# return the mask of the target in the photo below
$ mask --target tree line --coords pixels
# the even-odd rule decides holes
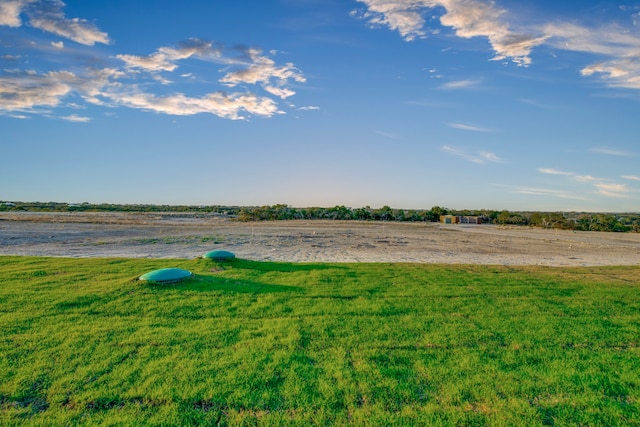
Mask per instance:
[[[352,208],[343,206],[295,208],[285,204],[279,204],[263,206],[173,205],[131,204],[92,204],[88,203],[74,204],[54,202],[0,202],[0,211],[83,212],[164,212],[223,215],[241,221],[308,220],[351,220],[374,221],[425,222],[438,222],[442,215],[477,216],[486,224],[529,226],[551,229],[590,231],[640,232],[640,213],[625,213],[619,214],[605,213],[553,212],[532,212],[484,210],[457,210],[436,206],[428,210],[396,209],[386,206],[379,208],[364,207]]]

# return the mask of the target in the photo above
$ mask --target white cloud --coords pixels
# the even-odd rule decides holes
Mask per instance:
[[[287,88],[277,87],[278,86],[265,85],[264,88],[265,90],[273,95],[278,97],[282,99],[295,95],[296,92],[292,90]]]
[[[320,107],[318,106],[302,106],[304,107],[300,107],[299,110],[306,111],[320,110]]]
[[[291,80],[301,83],[307,82],[305,78],[299,70],[291,63],[287,63],[283,66],[277,66],[272,59],[262,55],[262,50],[250,48],[245,52],[249,60],[245,67],[238,70],[231,71],[221,78],[220,82],[230,87],[233,87],[239,84],[262,84],[265,89],[270,93],[283,99],[291,96],[296,93],[292,90],[283,88]]]
[[[445,12],[440,18],[441,25],[453,28],[457,36],[463,38],[486,37],[495,53],[494,60],[501,60],[508,59],[521,66],[528,66],[531,62],[530,55],[532,48],[545,42],[546,36],[513,31],[501,17],[505,14],[506,10],[498,8],[491,2],[476,0],[357,0],[367,5],[367,10],[362,17],[372,25],[387,25],[391,30],[398,31],[405,40],[409,41],[426,37],[424,14],[438,8],[442,8]]]
[[[621,177],[624,179],[636,181],[640,181],[640,176],[630,175],[625,175]]]
[[[590,150],[590,151],[598,153],[607,155],[618,156],[627,157],[631,155],[629,152],[605,147],[595,147]]]
[[[221,57],[221,52],[220,48],[214,46],[213,43],[194,38],[192,38],[180,44],[177,48],[171,47],[162,47],[152,54],[147,56],[139,56],[122,54],[115,56],[124,62],[127,68],[135,69],[139,69],[150,72],[155,72],[166,71],[171,72],[178,68],[177,61],[187,59],[194,56],[201,58],[217,58]]]
[[[632,31],[627,28],[612,24],[596,28],[578,25],[574,23],[556,22],[541,26],[541,30],[550,37],[547,43],[556,48],[571,51],[583,52],[603,56],[608,59],[583,67],[580,72],[583,76],[600,75],[609,86],[636,89],[640,89],[640,34],[636,31]]]
[[[78,97],[91,104],[115,107],[127,107],[174,115],[187,115],[207,113],[223,118],[237,120],[253,115],[268,117],[282,113],[275,100],[289,98],[295,94],[289,84],[306,82],[305,76],[291,63],[279,64],[256,48],[224,50],[212,42],[193,38],[168,47],[161,47],[147,56],[121,54],[110,57],[94,54],[91,64],[116,64],[101,68],[78,65],[76,51],[64,49],[64,41],[50,41],[51,45],[57,49],[55,64],[67,64],[74,72],[60,71],[45,73],[20,70],[12,71],[7,69],[0,71],[0,111],[42,114],[45,107],[56,107],[72,97],[77,97],[68,104],[77,102]],[[21,25],[20,16],[26,15],[31,26],[90,46],[98,42],[109,43],[108,36],[84,19],[66,19],[62,11],[64,4],[59,0],[14,0],[6,1],[0,0],[0,25],[16,27]],[[182,63],[190,59],[225,65],[222,70],[212,70],[220,75],[213,88],[202,94],[188,95],[178,92],[167,94],[165,88],[157,93],[153,88],[172,84],[175,77],[182,76],[206,85],[210,74],[203,78],[195,77],[192,72],[172,74]],[[243,85],[243,90],[229,93],[219,90],[224,87],[234,87]],[[89,118],[72,115],[62,118],[71,121],[85,121]],[[39,54],[45,50],[33,50]]]
[[[446,125],[452,128],[469,131],[478,132],[491,132],[491,130],[489,129],[477,126],[459,123],[446,123]]]
[[[574,23],[560,22],[556,22],[543,24],[539,26],[540,30],[548,36],[547,44],[557,49],[619,57],[623,57],[628,55],[640,47],[640,39],[637,34],[617,25],[609,25],[597,28],[580,25]]]
[[[589,200],[586,197],[578,195],[574,193],[552,189],[548,189],[531,187],[520,187],[515,189],[515,192],[519,194],[533,195],[546,196],[550,196],[564,199],[583,200]]]
[[[478,154],[480,159],[482,159],[486,162],[501,163],[505,162],[503,160],[493,153],[489,152],[481,151]]]
[[[397,134],[389,132],[379,130],[375,130],[375,133],[389,139],[395,140],[399,139],[399,136]]]
[[[487,37],[496,55],[493,59],[498,60],[508,59],[521,66],[528,66],[531,62],[530,55],[532,48],[543,43],[547,36],[535,36],[530,34],[515,32],[510,29],[507,23],[499,19],[507,11],[495,7],[494,3],[472,0],[441,0],[439,5],[445,8],[447,13],[440,18],[441,24],[455,29],[456,35],[463,38]]]
[[[74,74],[67,72],[51,72],[44,74],[40,74],[30,71],[14,73],[4,77],[0,77],[0,110],[11,111],[25,111],[33,109],[35,107],[45,106],[50,107],[57,106],[62,98],[73,91],[73,86],[77,79]]]
[[[617,23],[596,27],[561,21],[521,24],[527,19],[497,6],[494,1],[476,0],[357,0],[366,5],[366,12],[360,16],[374,26],[386,26],[399,33],[407,41],[426,37],[428,33],[434,34],[438,31],[428,30],[425,15],[445,11],[439,17],[440,24],[453,29],[456,36],[462,38],[485,37],[495,54],[492,60],[509,60],[520,66],[531,65],[531,52],[536,46],[545,45],[561,50],[604,56],[604,60],[584,67],[579,71],[583,77],[599,76],[611,87],[640,89],[640,34],[636,31],[639,15],[633,8],[620,8],[630,15],[631,26],[625,27]]]
[[[460,89],[469,87],[477,85],[481,81],[477,80],[459,80],[457,81],[453,81],[445,83],[440,86],[443,89]]]
[[[619,198],[629,198],[628,194],[629,190],[625,184],[613,183],[607,183],[601,182],[595,184],[596,189],[598,194],[608,197]]]
[[[71,116],[61,117],[62,119],[67,121],[79,123],[85,123],[91,121],[90,117],[86,117],[75,115],[69,115]]]
[[[272,99],[248,93],[238,93],[228,94],[221,92],[207,94],[200,98],[188,97],[182,94],[176,94],[168,96],[158,96],[153,94],[140,92],[126,93],[116,91],[102,94],[116,104],[130,107],[172,115],[192,115],[202,113],[209,113],[227,119],[238,120],[246,118],[243,112],[250,114],[269,117],[279,112],[276,104]]]
[[[594,177],[591,175],[581,175],[573,174],[569,176],[572,176],[576,181],[581,182],[589,182],[600,181],[598,178]]]
[[[459,148],[444,145],[441,149],[445,152],[461,158],[468,161],[478,164],[495,163],[502,163],[505,161],[493,153],[484,151],[474,152],[469,152]]]
[[[65,17],[63,10],[65,4],[60,0],[1,0],[0,5],[0,25],[15,27],[20,27],[22,23],[21,14],[27,15],[29,24],[33,27],[68,39],[78,43],[91,46],[97,43],[107,44],[111,42],[107,33],[101,31],[93,24],[84,19],[76,18],[69,19]]]
[[[571,172],[569,172],[561,171],[556,169],[550,168],[538,168],[539,173],[555,175],[574,176],[575,174]]]
[[[69,19],[64,16],[63,9],[65,5],[61,0],[34,0],[21,2],[22,12],[28,16],[30,25],[41,30],[63,37],[81,44],[91,46],[96,43],[109,44],[110,40],[108,34],[101,31],[93,24],[84,19],[76,18]]]
[[[376,0],[357,0],[367,5],[368,11],[363,14],[362,18],[367,20],[372,26],[383,25],[387,26],[394,31],[398,31],[405,40],[411,41],[417,38],[422,38],[426,37],[426,33],[423,29],[425,21],[422,16],[421,9],[433,7],[425,4],[430,2],[408,0],[410,1]],[[352,11],[351,16],[357,16],[357,11]]]
[[[263,55],[261,50],[252,48],[242,51],[241,57],[227,57],[220,47],[216,47],[210,42],[203,41],[199,39],[191,39],[176,48],[170,47],[162,47],[149,56],[117,55],[117,58],[123,61],[128,69],[145,71],[154,73],[161,72],[172,72],[178,68],[178,61],[188,59],[192,57],[224,64],[234,69],[224,75],[219,82],[229,87],[234,87],[240,84],[261,84],[264,90],[272,95],[284,99],[295,95],[295,91],[286,86],[290,80],[301,83],[307,81],[302,74],[291,62],[281,66],[277,65],[273,59]],[[163,83],[170,83],[167,79]]]
[[[138,68],[143,70],[152,72],[165,71],[174,71],[178,66],[164,55],[160,53],[157,53],[142,57],[134,55],[122,54],[115,56],[124,62],[126,67],[132,69]]]
[[[600,74],[610,87],[614,87],[636,89],[640,89],[640,57],[629,58],[618,60],[614,60],[591,65],[586,67],[581,70],[582,76],[591,76],[596,74]]]
[[[22,21],[20,15],[23,9],[23,8],[33,1],[30,0],[5,0],[0,2],[0,25],[14,27],[19,27],[22,25]]]
[[[625,184],[616,183],[609,180],[588,175],[581,175],[571,172],[562,171],[549,168],[538,168],[539,173],[564,176],[576,182],[585,183],[589,183],[595,191],[595,193],[602,196],[618,198],[627,198],[630,191]]]

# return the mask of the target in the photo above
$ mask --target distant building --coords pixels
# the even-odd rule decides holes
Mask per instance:
[[[482,218],[478,216],[467,216],[445,215],[440,215],[440,222],[444,224],[482,224]]]

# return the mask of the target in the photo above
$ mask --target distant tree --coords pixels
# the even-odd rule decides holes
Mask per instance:
[[[507,210],[502,210],[496,217],[494,221],[496,224],[505,225],[527,225],[527,220],[522,214],[518,213],[512,213]]]
[[[429,221],[433,222],[437,222],[440,220],[440,216],[449,214],[451,212],[447,209],[442,207],[437,206],[433,206],[431,210],[426,213],[426,219]]]
[[[623,224],[615,215],[601,214],[590,214],[582,217],[577,221],[576,228],[580,230],[589,231],[603,231],[622,232],[631,231],[633,227]]]
[[[393,209],[386,205],[382,207],[382,208],[374,210],[372,214],[373,218],[377,220],[388,221],[393,220],[395,219]]]
[[[347,220],[354,219],[354,214],[352,210],[344,206],[340,205],[341,206],[336,206],[327,210],[327,216],[329,219],[340,220]]]
[[[354,218],[358,220],[371,220],[372,218],[371,208],[368,206],[360,208],[357,208],[353,210]]]

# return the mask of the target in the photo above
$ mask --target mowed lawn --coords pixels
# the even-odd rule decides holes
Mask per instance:
[[[387,264],[308,264],[268,263],[237,260],[222,264],[208,260],[80,259],[0,256],[0,425],[360,425],[364,426],[415,425],[639,426],[640,418],[640,267],[557,268],[453,265]],[[175,285],[149,285],[136,280],[139,275],[163,267],[181,267],[196,273],[194,278]]]

